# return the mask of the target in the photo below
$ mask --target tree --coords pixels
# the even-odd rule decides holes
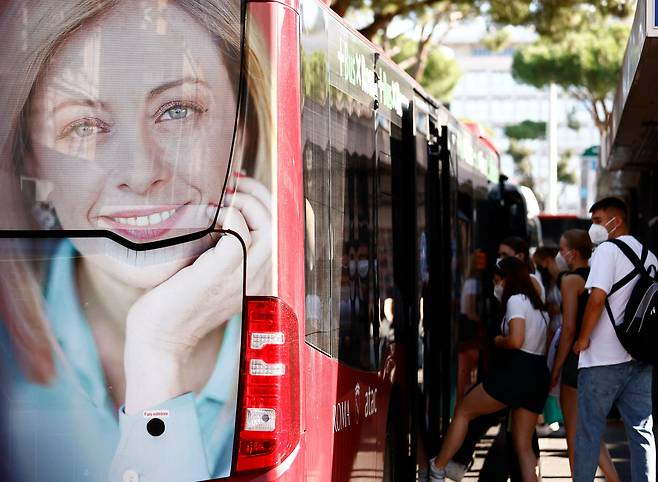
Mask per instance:
[[[562,152],[557,166],[558,172],[558,181],[564,184],[576,184],[576,176],[574,172],[570,170],[568,165],[570,158],[574,155],[573,150],[567,149]]]
[[[444,102],[449,102],[454,88],[461,76],[461,72],[455,60],[446,56],[441,48],[425,48],[419,46],[419,42],[411,39],[404,35],[400,35],[390,41],[390,48],[393,53],[392,60],[404,69],[422,85],[435,98]],[[421,57],[418,51],[423,48],[424,52]]]
[[[633,3],[625,0],[539,0],[533,2],[526,0],[332,0],[331,7],[338,15],[343,16],[356,12],[366,12],[367,20],[358,25],[360,31],[367,39],[372,39],[379,33],[384,32],[394,19],[404,19],[423,14],[436,7],[446,9],[454,7],[468,7],[474,16],[485,16],[491,24],[504,25],[523,25],[534,26],[539,33],[547,35],[558,35],[569,29],[576,30],[586,25],[593,10],[602,15],[611,15],[621,17],[628,17]]]
[[[308,97],[312,98],[320,103],[324,103],[327,93],[326,76],[326,54],[322,51],[317,51],[309,55],[302,48],[301,57],[301,63],[303,84],[302,88],[304,97]]]
[[[538,139],[544,138],[546,134],[546,122],[538,121],[525,120],[517,124],[508,125],[504,128],[504,132],[507,137],[515,140]]]
[[[533,152],[523,141],[540,139],[545,137],[547,123],[525,120],[517,124],[505,125],[504,132],[510,143],[507,152],[511,156],[515,166],[515,172],[520,178],[522,184],[534,189],[534,180],[532,174],[532,167],[530,163],[530,158]]]
[[[546,87],[551,83],[555,83],[583,104],[590,114],[601,135],[605,132],[610,114],[611,95],[615,91],[630,29],[629,25],[600,19],[583,30],[566,32],[561,39],[541,37],[534,43],[517,51],[513,59],[512,75],[518,81],[540,88]]]
[[[520,183],[534,189],[534,180],[532,174],[532,169],[530,163],[530,157],[532,154],[532,150],[523,144],[518,140],[511,138],[507,152],[512,158],[515,168],[515,173],[520,179]]]

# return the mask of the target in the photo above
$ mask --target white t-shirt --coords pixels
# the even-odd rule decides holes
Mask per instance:
[[[591,335],[589,348],[581,353],[579,359],[579,368],[619,364],[632,360],[631,356],[623,347],[617,337],[605,307],[600,318]],[[598,288],[603,290],[606,294],[610,292],[613,285],[627,275],[634,269],[633,265],[618,247],[611,243],[601,243],[592,256],[591,269],[586,285],[586,289]],[[609,297],[610,307],[617,324],[623,321],[626,306],[638,277],[630,282]],[[642,245],[633,237],[628,235],[617,238],[630,246],[637,255],[641,257]],[[658,267],[658,261],[653,253],[649,252],[645,267],[653,265]]]
[[[507,303],[506,313],[501,326],[501,330],[504,336],[509,336],[509,321],[515,318],[520,318],[525,320],[525,328],[524,341],[520,351],[538,355],[545,355],[547,333],[549,318],[548,313],[535,309],[529,299],[524,294],[518,294],[510,297]]]

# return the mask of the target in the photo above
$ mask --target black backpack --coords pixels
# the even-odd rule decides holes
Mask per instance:
[[[655,366],[658,365],[658,349],[656,349],[656,340],[658,340],[658,281],[656,277],[656,267],[651,265],[648,271],[645,266],[649,251],[644,245],[640,259],[636,254],[627,244],[617,238],[607,241],[614,243],[633,264],[634,268],[629,274],[613,285],[605,303],[606,310],[621,343],[631,356],[638,360]],[[623,321],[617,325],[614,320],[608,297],[630,282],[639,274],[639,279],[633,288],[626,307]],[[652,267],[654,272],[652,277],[650,272]]]

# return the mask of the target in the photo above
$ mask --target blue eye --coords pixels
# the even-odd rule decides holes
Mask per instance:
[[[106,123],[96,118],[83,118],[72,123],[65,127],[58,136],[59,140],[70,136],[76,138],[86,138],[98,134],[110,132],[110,126]]]
[[[167,103],[161,106],[153,116],[156,123],[179,120],[193,120],[198,114],[202,114],[208,110],[194,101],[176,100]]]
[[[96,126],[85,124],[81,124],[74,127],[73,130],[78,137],[87,137],[92,135],[98,131],[98,127]]]
[[[174,120],[183,119],[187,117],[188,113],[188,108],[181,106],[177,106],[170,109],[163,113],[162,120]]]

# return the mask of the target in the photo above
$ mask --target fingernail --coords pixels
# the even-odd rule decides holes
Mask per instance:
[[[231,187],[227,187],[225,191],[226,194],[231,194],[235,193],[235,188]]]
[[[246,175],[241,172],[234,172],[233,174],[234,176],[239,178],[242,177],[246,177]]]

